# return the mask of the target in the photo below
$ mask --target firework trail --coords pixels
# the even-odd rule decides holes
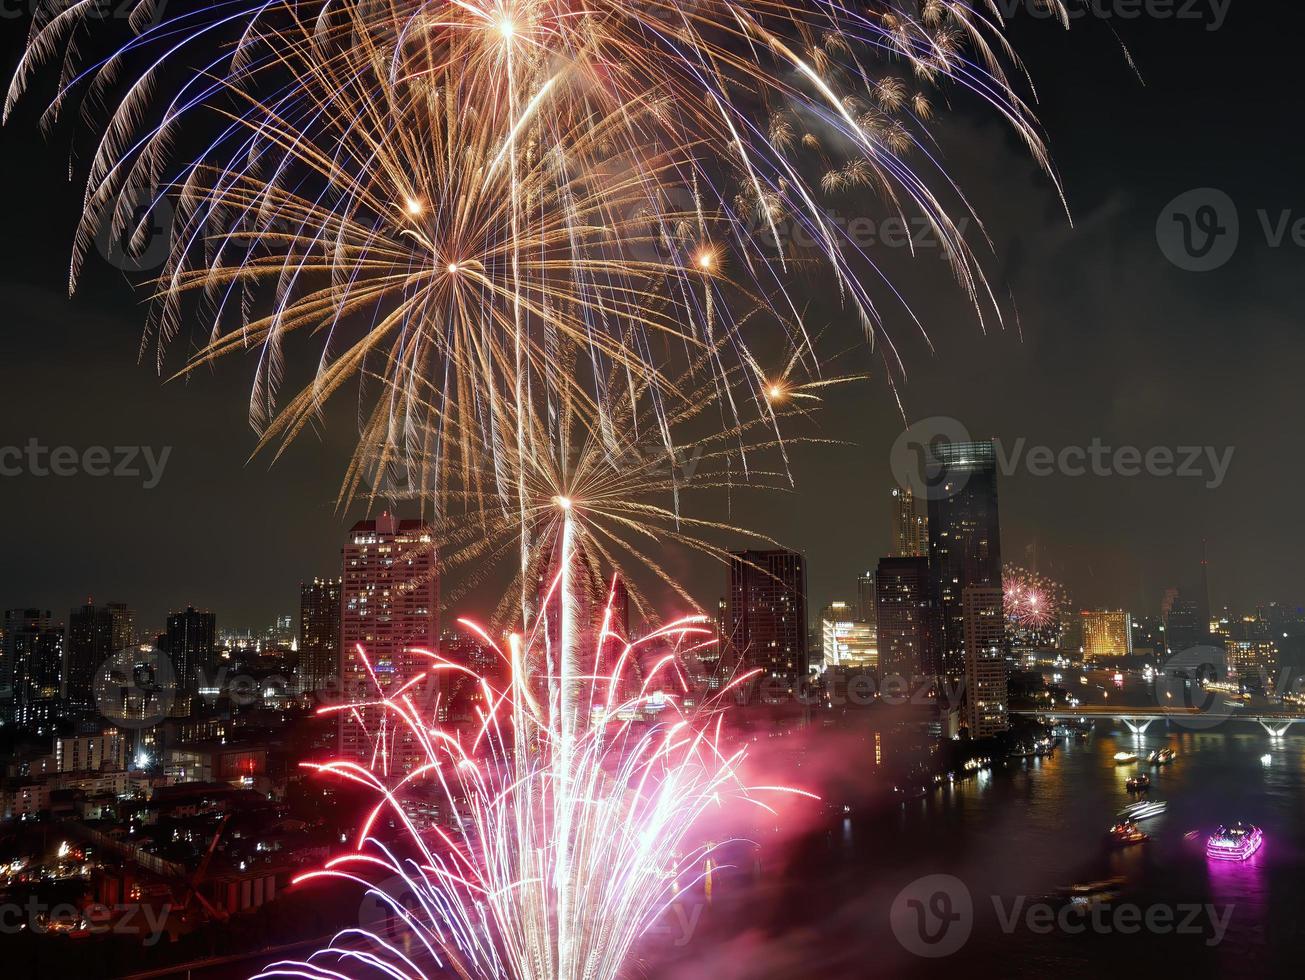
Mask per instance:
[[[430,675],[463,675],[480,690],[474,721],[465,728],[432,722],[414,702],[421,676],[377,693],[371,702],[322,709],[385,716],[389,724],[371,723],[381,764],[339,760],[311,767],[365,788],[377,797],[352,850],[297,880],[331,877],[361,883],[397,919],[413,943],[405,952],[376,932],[350,928],[305,962],[275,964],[259,975],[323,978],[359,973],[415,978],[449,972],[462,977],[605,978],[617,976],[639,937],[664,912],[678,888],[693,885],[712,849],[694,842],[690,831],[704,812],[736,797],[768,810],[767,795],[808,793],[781,786],[744,787],[736,773],[746,751],[725,746],[717,707],[687,708],[681,660],[716,640],[701,616],[675,620],[635,641],[623,635],[611,590],[604,601],[586,579],[577,527],[563,520],[538,620],[501,648],[476,623],[461,622],[497,654],[503,669],[478,673],[429,651]],[[410,801],[418,792],[438,801],[442,821],[417,816]],[[401,843],[382,842],[373,831],[384,817],[405,829]],[[396,878],[412,900],[401,902],[393,893]]]

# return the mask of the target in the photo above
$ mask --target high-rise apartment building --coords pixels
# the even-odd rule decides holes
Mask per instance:
[[[379,692],[391,692],[423,670],[431,661],[412,651],[419,648],[437,652],[439,639],[439,581],[435,544],[430,528],[420,520],[400,520],[385,512],[378,519],[361,521],[352,527],[342,553],[341,667],[342,696],[347,704],[375,701]],[[405,772],[422,760],[419,746],[411,733],[379,705],[340,713],[339,750],[346,759],[376,760],[377,767],[391,773]],[[421,685],[409,692],[418,709],[429,708],[435,691]]]
[[[167,643],[166,652],[171,661],[176,683],[176,697],[171,713],[178,718],[188,716],[196,702],[201,683],[208,682],[213,674],[216,646],[216,618],[214,613],[188,606],[185,610],[168,615],[166,633]]]
[[[727,630],[727,637],[746,669],[761,668],[771,696],[793,696],[808,673],[806,576],[805,561],[800,554],[778,549],[732,552]]]
[[[929,563],[941,621],[941,672],[952,684],[960,680],[965,672],[963,594],[965,588],[1002,588],[1002,567],[999,530],[996,457],[992,442],[968,442],[964,443],[936,443],[930,446],[926,467],[931,489],[928,505]]]
[[[298,648],[299,656],[299,692],[305,694],[312,694],[319,698],[338,693],[341,641],[342,586],[340,579],[315,579],[311,582],[301,583]]]
[[[879,666],[883,674],[906,677],[929,676],[938,674],[936,605],[933,597],[928,562],[925,557],[888,557],[880,559],[876,574],[876,610],[877,646]]]
[[[54,621],[50,612],[37,609],[12,609],[5,612],[3,657],[0,664],[0,720],[16,725],[33,734],[43,734],[53,730],[61,712],[64,693],[65,661],[64,627]]]
[[[90,598],[87,603],[70,611],[67,634],[66,704],[70,713],[89,714],[95,711],[95,678],[102,665],[116,654],[131,647],[135,639],[134,614],[124,603],[111,603],[96,606]]]
[[[1009,728],[1007,677],[1005,658],[1003,593],[999,586],[970,586],[963,590],[962,597],[965,667],[965,688],[963,695],[965,714],[971,738],[985,738]]]

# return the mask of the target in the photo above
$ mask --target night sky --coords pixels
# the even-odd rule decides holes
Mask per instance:
[[[1116,20],[1111,24],[1136,59],[1139,81],[1107,24],[1084,18],[1069,32],[1021,13],[1010,29],[1037,86],[1042,118],[1073,215],[1072,227],[1050,184],[1000,122],[964,107],[935,126],[944,160],[983,218],[995,251],[985,266],[996,289],[1013,295],[1020,317],[984,333],[936,254],[881,256],[931,333],[933,352],[897,308],[885,312],[910,374],[900,393],[909,419],[952,415],[978,436],[1029,444],[1235,447],[1227,479],[1215,490],[1202,479],[1011,475],[1000,481],[1003,554],[1064,580],[1076,606],[1124,605],[1139,613],[1157,613],[1162,590],[1193,574],[1207,538],[1213,603],[1305,602],[1305,524],[1296,517],[1305,464],[1298,398],[1305,357],[1300,315],[1305,248],[1268,246],[1257,211],[1305,219],[1305,154],[1297,129],[1304,86],[1295,70],[1305,17],[1293,3],[1233,1],[1219,30],[1204,20]],[[43,140],[30,105],[0,131],[0,292],[3,296],[0,444],[172,446],[159,486],[143,490],[142,479],[0,477],[5,520],[0,556],[0,607],[46,606],[62,617],[86,596],[132,604],[142,628],[157,628],[168,610],[191,602],[217,611],[219,625],[261,628],[276,615],[297,611],[299,581],[337,572],[343,534],[356,515],[338,513],[333,503],[353,436],[352,392],[342,396],[328,433],[303,437],[279,462],[258,455],[246,412],[254,360],[231,358],[185,382],[164,383],[137,355],[145,308],[122,274],[95,260],[76,297],[66,297],[67,266],[81,184],[67,182],[68,127]],[[814,277],[803,286],[833,348],[848,349],[837,369],[875,372],[872,381],[829,395],[822,433],[851,444],[801,448],[794,454],[795,494],[749,498],[731,517],[807,554],[812,613],[831,598],[855,599],[855,576],[889,549],[889,450],[903,423],[878,365],[848,314],[826,304],[830,286]],[[1193,274],[1170,265],[1156,244],[1156,220],[1172,197],[1201,186],[1222,189],[1238,206],[1242,237],[1234,258],[1217,271]],[[724,589],[725,569],[691,553],[671,558],[694,594],[708,604]],[[7,79],[26,23],[5,11],[0,58]],[[198,328],[174,347],[174,368],[203,331]]]

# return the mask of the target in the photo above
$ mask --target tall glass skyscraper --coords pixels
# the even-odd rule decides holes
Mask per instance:
[[[941,620],[941,673],[951,683],[959,682],[966,673],[963,592],[966,587],[1002,589],[1002,566],[999,530],[996,457],[992,442],[937,443],[930,447],[927,463],[930,490],[928,504],[929,564]]]

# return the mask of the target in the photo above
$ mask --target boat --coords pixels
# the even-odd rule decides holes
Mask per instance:
[[[1116,846],[1128,846],[1149,841],[1151,838],[1139,828],[1135,822],[1129,818],[1113,824],[1109,831],[1110,842]]]
[[[1114,758],[1115,764],[1124,764],[1134,762],[1138,759],[1136,753],[1125,751],[1115,753]]]
[[[1263,832],[1254,825],[1238,822],[1230,825],[1222,825],[1207,839],[1206,852],[1208,857],[1219,860],[1236,861],[1245,861],[1255,854],[1263,844]]]
[[[1175,754],[1172,749],[1167,748],[1151,751],[1148,757],[1148,761],[1152,764],[1157,765],[1166,765],[1173,761]]]
[[[1159,815],[1166,810],[1167,804],[1163,801],[1140,801],[1126,806],[1117,816],[1136,821]]]
[[[1145,773],[1137,773],[1126,780],[1126,788],[1131,792],[1144,792],[1150,789],[1150,777]]]
[[[1062,901],[1068,901],[1071,905],[1082,906],[1114,901],[1122,894],[1125,878],[1120,876],[1096,881],[1076,883],[1074,885],[1058,889],[1053,898]]]

